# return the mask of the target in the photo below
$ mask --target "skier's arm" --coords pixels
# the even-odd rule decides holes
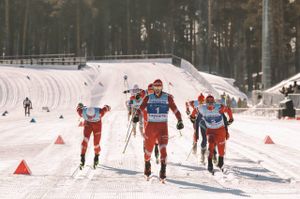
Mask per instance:
[[[177,108],[176,104],[174,102],[173,97],[169,95],[168,98],[168,100],[169,106],[175,115],[178,121],[180,120],[181,121],[182,119],[181,114]]]
[[[189,102],[187,102],[185,103],[186,107],[186,114],[189,115],[190,113],[189,106]]]
[[[223,113],[227,113],[227,114],[229,117],[228,123],[231,124],[233,121],[233,115],[231,109],[227,106],[222,105],[220,111],[220,113],[225,114]]]
[[[110,109],[110,106],[106,105],[101,109],[100,110],[100,114],[102,118],[108,111],[110,111],[111,107]]]
[[[198,110],[197,109],[193,109],[193,111],[190,116],[191,117],[189,117],[192,123],[194,123],[196,121],[196,117],[198,113]]]
[[[140,114],[147,106],[149,98],[147,95],[143,100],[142,103],[137,111],[138,114]]]
[[[82,107],[77,107],[77,112],[80,117],[82,117],[82,111],[83,113]]]

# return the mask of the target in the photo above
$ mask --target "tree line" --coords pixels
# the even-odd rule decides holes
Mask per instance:
[[[76,53],[75,55],[92,57],[108,55],[151,54],[161,54],[170,53],[185,58],[193,64],[200,70],[237,79],[236,84],[245,91],[250,91],[259,87],[261,66],[262,26],[262,12],[263,0],[127,0],[0,0],[0,49],[2,57],[22,55],[39,54]],[[272,85],[300,71],[300,0],[269,0],[270,4],[271,28],[270,28],[272,80]]]

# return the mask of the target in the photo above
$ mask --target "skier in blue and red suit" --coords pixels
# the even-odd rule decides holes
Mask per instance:
[[[218,165],[217,166],[222,169],[224,163],[224,159],[226,139],[230,138],[229,137],[229,134],[225,126],[226,125],[223,117],[224,113],[228,113],[229,119],[227,123],[229,126],[233,121],[233,117],[231,109],[219,103],[216,103],[213,96],[209,94],[206,98],[206,104],[202,105],[199,109],[199,116],[205,121],[206,127],[206,133],[209,145],[208,168],[208,169],[211,173],[213,171],[213,167],[212,158],[214,154],[214,151],[215,145],[217,146],[219,155],[218,161]]]
[[[184,126],[182,122],[181,114],[177,108],[171,95],[162,91],[163,87],[163,83],[159,78],[153,82],[153,87],[154,93],[149,95],[144,98],[142,103],[138,111],[142,111],[147,108],[147,113],[148,117],[147,124],[145,128],[145,134],[144,139],[145,149],[144,153],[145,167],[144,173],[148,178],[151,174],[151,165],[150,160],[153,148],[157,139],[158,142],[161,156],[160,158],[161,164],[160,175],[160,179],[163,180],[166,178],[166,167],[167,149],[166,149],[168,142],[168,114],[170,107],[178,120],[177,125],[177,129],[183,129]],[[132,122],[138,122],[139,118],[135,116]]]

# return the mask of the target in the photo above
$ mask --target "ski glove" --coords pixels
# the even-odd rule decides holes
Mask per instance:
[[[196,120],[196,118],[191,116],[190,119],[190,121],[194,124]]]
[[[190,110],[186,110],[186,114],[189,115],[190,115]]]
[[[178,120],[177,126],[176,126],[178,130],[180,130],[184,128],[184,126],[182,120]]]
[[[132,121],[134,122],[132,123],[136,123],[139,122],[139,118],[138,115],[136,115],[134,116]]]
[[[226,140],[228,140],[230,138],[230,134],[226,131]]]
[[[103,106],[106,107],[109,112],[111,109],[111,107],[107,105]]]
[[[227,124],[230,125],[232,124],[234,120],[232,118],[228,120]]]

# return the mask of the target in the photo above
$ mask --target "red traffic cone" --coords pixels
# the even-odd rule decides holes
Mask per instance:
[[[22,160],[21,162],[15,171],[14,174],[18,174],[31,175],[31,172],[26,162],[24,161],[26,160]]]
[[[56,144],[65,144],[61,136],[59,135],[56,140],[55,143]]]
[[[264,141],[265,144],[274,144],[274,143],[270,136],[266,136],[265,140]]]

